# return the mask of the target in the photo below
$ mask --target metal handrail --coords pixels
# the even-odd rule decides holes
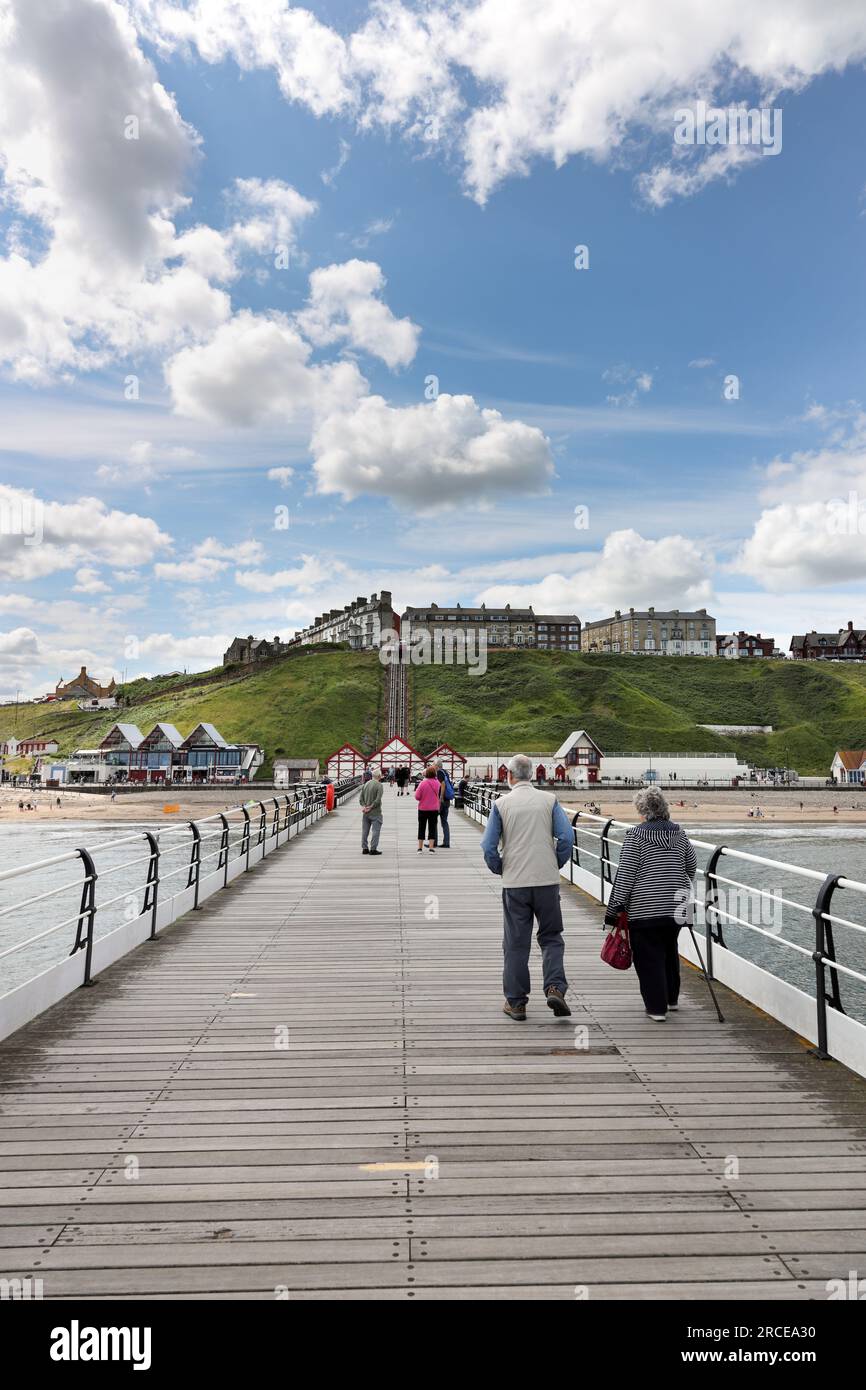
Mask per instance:
[[[704,891],[701,899],[694,893],[682,906],[687,909],[703,908],[708,976],[713,979],[713,945],[725,946],[721,923],[735,924],[812,959],[815,967],[817,1030],[816,1058],[827,1059],[827,1009],[845,1014],[839,987],[840,973],[866,985],[865,973],[837,961],[832,929],[833,923],[866,933],[866,927],[829,912],[830,902],[837,888],[866,895],[866,883],[701,840],[690,836],[691,844],[711,853],[706,868],[696,870],[695,879],[704,879]],[[745,920],[718,903],[718,887],[724,883],[744,890],[752,895],[782,903],[812,916],[816,931],[812,950]],[[605,903],[605,887],[613,884],[610,848],[623,842],[610,833],[613,829],[632,830],[633,823],[612,819],[593,812],[577,811],[572,819],[573,842],[568,874],[573,883],[575,866],[580,867],[579,834],[600,841],[600,855],[584,847],[583,855],[598,861],[599,900]],[[717,872],[717,865],[724,858],[767,867],[820,884],[813,907],[782,898],[766,889],[725,877]],[[497,794],[486,787],[471,787],[464,796],[464,807],[481,821],[486,821]],[[600,830],[578,825],[579,821],[594,822]]]
[[[269,798],[274,807],[268,834],[268,813],[263,799],[157,831],[145,829],[90,847],[82,847],[0,872],[0,883],[32,873],[41,873],[60,864],[78,862],[84,866],[84,875],[25,900],[0,908],[0,918],[66,891],[77,888],[81,890],[81,901],[76,914],[0,951],[0,960],[14,954],[75,922],[76,936],[70,956],[85,950],[84,986],[93,983],[91,968],[97,912],[144,891],[143,911],[136,916],[151,915],[150,940],[156,939],[160,884],[182,872],[188,876],[184,888],[194,888],[194,909],[198,909],[202,867],[209,859],[217,859],[216,871],[226,868],[223,886],[227,886],[229,863],[245,857],[245,872],[255,866],[250,863],[250,849],[261,847],[263,857],[269,853],[274,839],[285,833],[292,838],[319,817],[325,807],[325,784],[314,787],[298,787],[290,794]],[[148,865],[145,882],[98,903],[95,889],[99,878],[141,864]],[[93,855],[144,839],[150,852],[96,872]],[[188,856],[182,864],[163,872],[162,858],[188,848],[182,843],[163,847],[159,842],[162,835],[190,835]],[[334,782],[335,805],[359,785],[360,776]],[[217,838],[219,847],[211,853],[202,853],[204,839]],[[230,826],[229,817],[240,814],[242,820]],[[253,826],[250,808],[255,805],[256,822]],[[220,822],[215,835],[211,833],[211,823]],[[239,832],[233,841],[231,832]],[[204,837],[201,827],[208,827]]]

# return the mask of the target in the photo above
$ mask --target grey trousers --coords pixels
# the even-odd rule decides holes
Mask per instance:
[[[564,994],[568,986],[564,972],[564,948],[559,886],[555,885],[502,889],[504,923],[503,952],[504,956],[503,987],[505,997],[512,1004],[526,1004],[530,993],[529,959],[534,921],[538,923],[537,936],[542,955],[543,989],[554,985]]]
[[[382,816],[375,817],[368,814],[362,814],[362,848],[377,849],[383,820]],[[368,847],[368,835],[371,841]]]

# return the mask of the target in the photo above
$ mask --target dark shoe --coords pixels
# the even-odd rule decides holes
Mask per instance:
[[[371,850],[368,852],[372,855],[380,856],[383,853],[377,849],[373,849],[375,850]]]
[[[366,855],[370,853],[369,849],[365,847],[363,848],[362,849],[362,854]]]
[[[548,1007],[552,1009],[556,1017],[565,1017],[571,1015],[571,1011],[562,993],[557,987],[551,986],[546,990],[546,996]]]
[[[423,853],[423,846],[419,846],[417,852],[419,853]]]
[[[515,1021],[526,1021],[526,1006],[522,1004],[511,1005],[506,999],[503,1006],[503,1012],[509,1017]]]

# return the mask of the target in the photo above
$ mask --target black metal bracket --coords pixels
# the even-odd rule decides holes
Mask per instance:
[[[77,852],[84,866],[85,880],[82,889],[75,941],[70,956],[82,949],[86,950],[83,986],[89,986],[97,982],[91,978],[92,955],[96,906],[95,890],[98,876],[92,856],[86,848],[79,848]],[[85,921],[84,936],[82,933]]]

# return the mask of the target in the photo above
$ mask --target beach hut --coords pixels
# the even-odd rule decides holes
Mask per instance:
[[[387,775],[392,768],[396,770],[399,766],[408,766],[411,776],[423,772],[426,765],[425,759],[416,749],[400,736],[393,736],[372,753],[367,763],[373,772],[381,772]]]
[[[447,743],[440,743],[430,754],[426,761],[429,763],[438,761],[449,775],[454,784],[465,775],[467,759]]]
[[[327,758],[325,763],[326,775],[335,781],[348,777],[362,776],[368,761],[359,750],[349,743],[345,743]]]

